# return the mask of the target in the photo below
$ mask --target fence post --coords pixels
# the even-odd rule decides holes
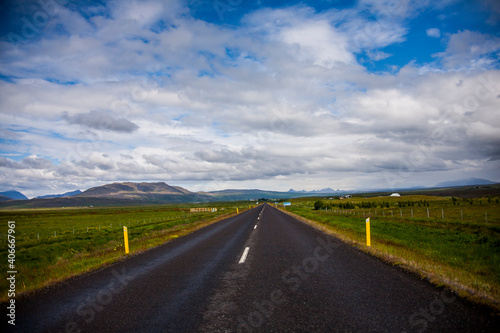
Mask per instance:
[[[444,209],[442,209],[442,219],[444,219]]]
[[[369,216],[366,220],[366,236],[367,246],[369,247],[371,246],[371,242],[370,227],[370,219]]]
[[[123,227],[124,235],[124,243],[125,253],[128,254],[129,252],[128,234],[127,228],[126,226]]]
[[[429,219],[429,208],[427,208],[427,216]]]

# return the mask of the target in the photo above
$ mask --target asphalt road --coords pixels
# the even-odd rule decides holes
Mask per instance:
[[[474,305],[445,290],[434,287],[430,284],[361,252],[307,225],[268,205],[264,205],[219,222],[142,254],[97,271],[48,288],[18,300],[15,332],[499,332],[500,322],[487,308]]]

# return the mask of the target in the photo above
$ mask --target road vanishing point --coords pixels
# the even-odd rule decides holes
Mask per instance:
[[[489,308],[471,303],[442,288],[437,288],[426,281],[381,261],[308,225],[269,205],[264,204],[137,255],[98,270],[20,297],[17,302],[16,325],[12,332],[499,332],[500,320]]]

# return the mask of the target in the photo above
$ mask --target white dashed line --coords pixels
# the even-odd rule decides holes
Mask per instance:
[[[256,224],[254,227],[254,231],[257,227],[257,226]]]
[[[244,263],[246,259],[250,248],[248,247],[246,247],[239,261],[239,265],[240,264]]]

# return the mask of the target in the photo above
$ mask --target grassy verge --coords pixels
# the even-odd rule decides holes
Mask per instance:
[[[287,212],[295,214],[298,218],[340,238],[383,260],[413,272],[439,286],[447,286],[461,296],[500,310],[500,225],[495,217],[498,207],[495,200],[488,209],[492,213],[491,218],[494,222],[485,223],[483,209],[476,220],[465,221],[461,219],[423,218],[400,217],[399,210],[397,216],[383,215],[379,207],[376,217],[372,206],[370,213],[367,209],[359,209],[357,203],[361,204],[365,199],[353,199],[354,209],[335,209],[327,211],[314,210],[314,201],[298,201],[296,205],[287,208]],[[371,215],[371,247],[366,247],[366,224],[364,219]],[[448,206],[447,200],[433,201],[430,207],[435,209]],[[472,216],[476,208],[464,206],[467,216]],[[392,206],[388,208],[400,207]]]
[[[16,294],[32,291],[59,281],[99,268],[104,265],[124,259],[123,238],[123,226],[128,226],[130,251],[131,255],[141,252],[187,234],[235,214],[235,207],[222,210],[219,206],[217,212],[190,213],[188,208],[180,206],[151,206],[149,207],[133,207],[82,209],[54,209],[5,211],[0,213],[3,222],[0,228],[0,257],[5,258],[0,265],[3,272],[7,272],[7,221],[16,221],[16,253],[15,270],[18,272],[16,276]],[[1,279],[0,284],[1,295],[0,301],[7,301],[7,279]]]

